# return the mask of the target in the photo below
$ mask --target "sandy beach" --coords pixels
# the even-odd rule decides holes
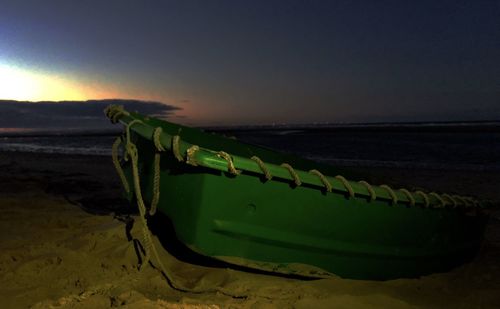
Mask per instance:
[[[448,273],[436,274],[416,279],[403,279],[380,282],[334,278],[317,280],[304,280],[247,272],[215,263],[193,261],[181,253],[175,253],[175,245],[161,245],[169,242],[168,235],[158,235],[154,240],[164,263],[174,274],[177,281],[186,286],[203,288],[220,287],[222,292],[188,293],[173,289],[157,269],[150,264],[138,270],[137,239],[141,239],[141,232],[134,223],[137,218],[137,209],[121,198],[121,187],[109,157],[2,152],[0,156],[0,297],[2,308],[105,308],[125,306],[129,308],[500,308],[500,214],[494,211],[486,232],[484,245],[475,260]],[[388,184],[429,188],[444,191],[453,190],[500,202],[500,173],[484,171],[470,172],[428,170],[378,169],[367,170],[367,179],[376,183],[383,179]],[[157,230],[162,227],[162,220],[156,220],[153,224]]]

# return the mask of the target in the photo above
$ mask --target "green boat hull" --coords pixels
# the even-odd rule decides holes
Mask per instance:
[[[171,151],[161,153],[159,210],[171,219],[177,239],[197,253],[232,263],[269,271],[315,277],[336,275],[344,278],[381,280],[414,277],[449,270],[472,259],[479,250],[488,216],[482,211],[468,207],[421,207],[413,205],[400,194],[397,201],[388,197],[373,199],[368,193],[351,196],[346,190],[329,192],[315,184],[303,183],[298,186],[291,180],[278,177],[268,180],[261,174],[243,169],[237,176],[223,169],[210,168],[211,160],[202,164],[201,159],[193,165],[178,161]],[[359,176],[332,167],[282,154],[212,134],[133,114],[121,118],[123,125],[138,118],[143,124],[130,127],[130,139],[137,145],[140,181],[145,202],[149,205],[153,198],[154,161],[155,149],[151,132],[152,128],[162,127],[162,143],[170,144],[169,136],[178,135],[188,145],[195,145],[216,151],[222,150],[234,156],[249,157],[256,155],[264,162],[271,164],[287,163],[299,170],[319,169],[326,174],[344,174],[350,178]],[[123,167],[128,183],[133,184],[131,162],[124,162]],[[383,189],[376,188],[377,195],[384,197]],[[134,199],[132,193],[127,197]]]

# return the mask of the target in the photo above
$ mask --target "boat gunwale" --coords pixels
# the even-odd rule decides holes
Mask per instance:
[[[305,184],[321,190],[326,194],[330,192],[343,195],[347,198],[363,197],[369,201],[378,200],[383,200],[394,206],[398,204],[408,207],[419,205],[424,208],[437,209],[479,209],[484,210],[488,206],[474,198],[443,193],[439,194],[432,192],[427,194],[420,191],[410,192],[403,188],[395,190],[386,185],[371,185],[363,181],[358,182],[347,180],[339,175],[333,177],[302,170],[290,168],[283,164],[265,163],[265,171],[260,164],[255,160],[241,156],[228,154],[221,150],[217,151],[196,145],[181,139],[177,139],[178,144],[176,148],[186,164],[197,165],[236,175],[242,171],[248,175],[256,174],[262,177],[266,177],[266,169],[273,176],[266,181],[273,181],[276,177],[280,180],[295,182],[299,178],[301,185]],[[129,113],[121,109],[121,113],[107,116],[112,119],[115,115],[115,120],[144,138],[153,141],[156,128],[146,122],[151,118],[135,113]],[[174,135],[161,131],[157,138],[160,144],[167,150],[172,151]],[[330,191],[325,185],[325,179],[332,186]],[[157,119],[168,124],[165,120]],[[199,134],[206,134],[200,130]]]

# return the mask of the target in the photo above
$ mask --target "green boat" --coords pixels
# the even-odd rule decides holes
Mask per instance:
[[[339,276],[343,278],[382,280],[397,278],[411,278],[437,272],[444,272],[471,260],[479,250],[488,218],[487,205],[470,197],[392,188],[386,185],[372,185],[341,169],[288,155],[214,134],[126,111],[121,106],[109,106],[105,112],[112,122],[124,125],[124,133],[113,146],[113,160],[124,184],[126,197],[138,202],[145,219],[157,211],[166,215],[172,222],[177,239],[196,253],[230,263],[273,272],[313,277]],[[119,143],[123,144],[124,159],[119,158]]]

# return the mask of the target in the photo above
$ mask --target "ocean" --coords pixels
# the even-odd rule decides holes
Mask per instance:
[[[492,126],[458,125],[438,127],[427,124],[405,125],[321,127],[301,127],[225,128],[209,129],[225,135],[234,136],[241,141],[291,153],[317,161],[339,166],[361,166],[438,169],[447,170],[500,171],[500,125],[496,124]],[[110,155],[112,144],[117,134],[62,134],[39,135],[31,133],[27,135],[10,134],[0,138],[0,151],[12,151],[96,155]]]

